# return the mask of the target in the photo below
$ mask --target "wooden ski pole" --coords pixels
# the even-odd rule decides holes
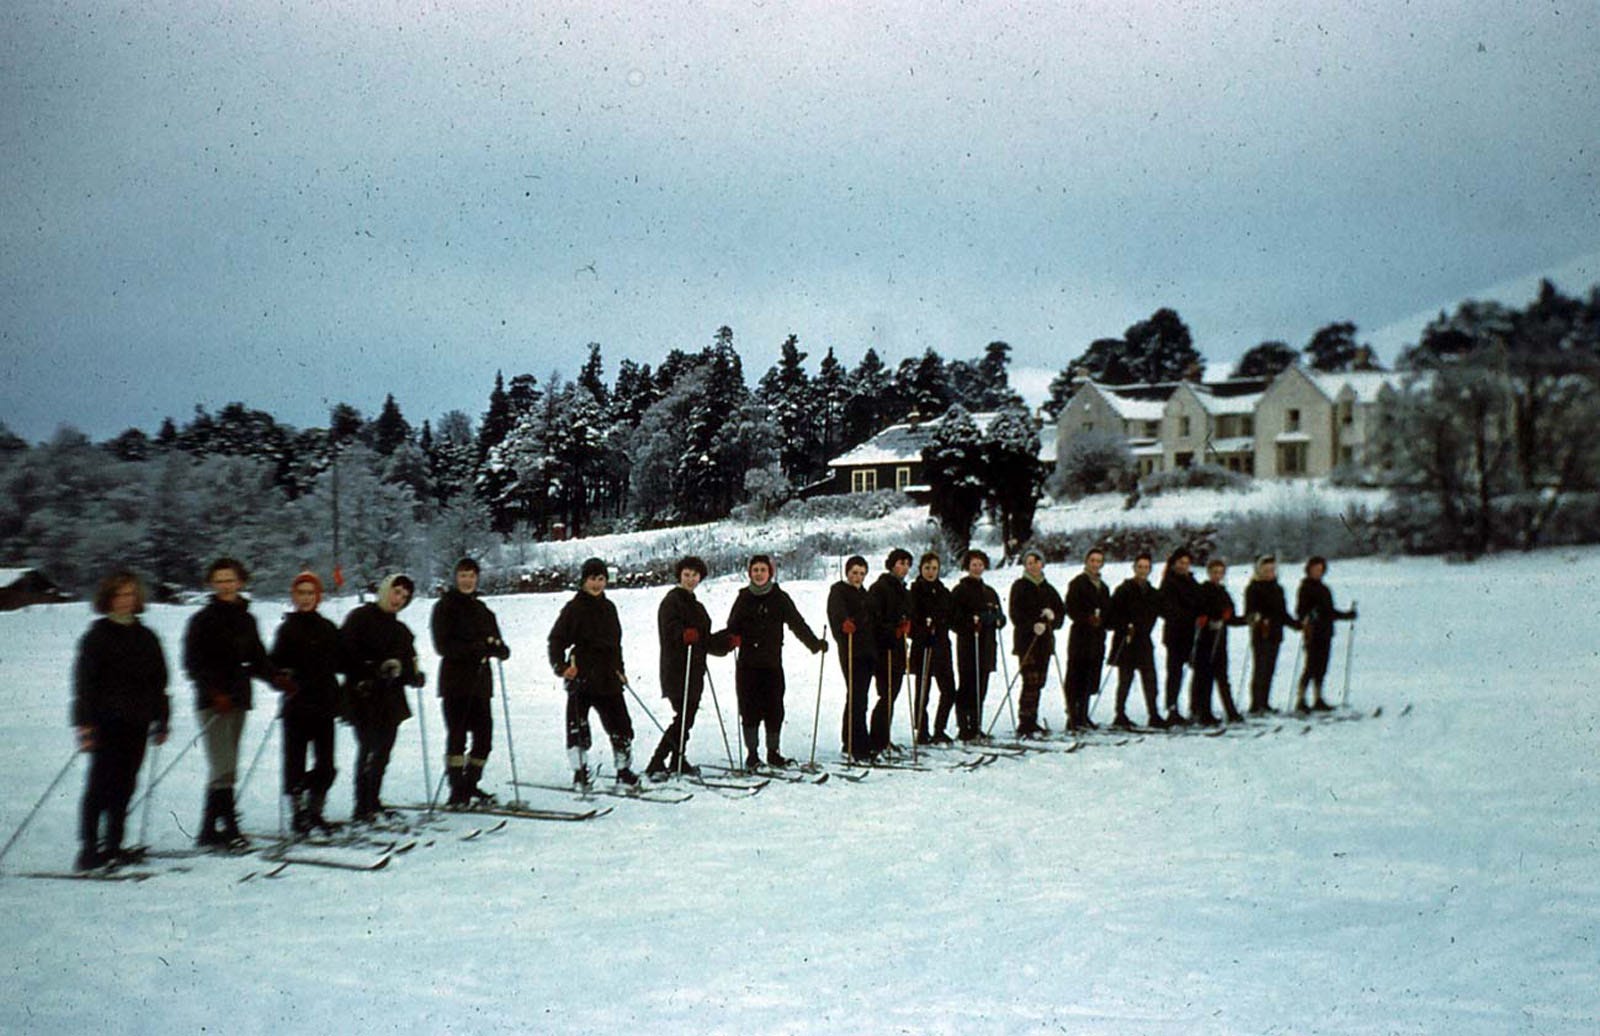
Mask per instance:
[[[75,747],[66,761],[0,851],[1,862],[20,838],[46,800],[66,776],[82,749]]]
[[[689,694],[691,682],[693,643],[685,643],[686,655],[683,693],[677,718],[679,729],[676,764],[676,776],[681,779],[683,771],[684,753],[686,745],[686,731],[688,724]]]
[[[736,768],[735,761],[723,719],[713,679],[707,662],[706,676],[707,687],[711,694],[719,726],[727,753],[730,772]]]
[[[819,655],[819,671],[818,675],[810,760],[807,769],[814,771],[816,767],[816,757],[819,729],[821,694],[826,662],[826,631],[824,631],[823,639],[824,649]]]
[[[845,744],[846,752],[853,762],[855,758],[853,747],[854,723],[854,703],[855,697],[853,659],[853,644],[854,634],[850,632],[847,636],[847,662],[846,671],[847,693],[847,707],[845,729]]]
[[[985,729],[985,733],[991,735],[1002,713],[1006,712],[1012,705],[1012,689],[1017,679],[1022,678],[1024,668],[1031,657],[1032,653],[1042,634],[1035,634],[1024,654],[1019,661],[1019,666],[1014,679],[1009,672],[1005,672],[1006,682],[1005,694],[1002,702],[997,707],[995,714]],[[1014,733],[1017,727],[1016,717],[1013,709],[1012,714]],[[1002,662],[1005,657],[997,645],[997,652],[1001,653]]]
[[[433,785],[428,747],[425,702],[423,688],[417,687],[417,713],[423,766],[424,788],[424,802],[430,801],[433,791]]]
[[[1340,706],[1342,708],[1346,706],[1349,698],[1351,675],[1351,668],[1353,661],[1353,649],[1355,638],[1357,620],[1352,618],[1350,632],[1347,644],[1347,652]],[[1351,608],[1352,612],[1357,612],[1357,602],[1352,599]]]
[[[150,782],[148,782],[141,816],[139,834],[139,846],[148,846],[148,829],[153,801],[148,793],[150,784],[154,779],[159,766],[161,750],[163,746],[162,742],[158,741],[153,750],[149,766]]]
[[[509,696],[502,660],[497,658],[496,663],[497,672],[501,693],[505,732],[508,753],[512,774],[513,788],[515,797],[509,805],[514,808],[521,803],[520,794],[521,787],[514,745],[511,715],[509,707]]]

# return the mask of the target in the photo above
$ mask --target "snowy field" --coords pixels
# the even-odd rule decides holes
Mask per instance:
[[[582,825],[520,821],[471,843],[457,837],[478,824],[463,816],[378,874],[291,867],[281,879],[238,880],[264,867],[259,858],[203,859],[139,885],[0,878],[0,1033],[504,1032],[935,1033],[1042,1032],[1181,1033],[1591,1033],[1600,1029],[1600,754],[1597,749],[1600,550],[1496,558],[1467,567],[1430,560],[1336,562],[1328,578],[1340,604],[1360,603],[1352,704],[1382,717],[1266,733],[1254,725],[1217,739],[1163,736],[999,763],[973,772],[876,772],[862,784],[776,785],[744,802],[702,791],[678,807],[616,801],[614,814]],[[66,673],[88,609],[63,605],[0,615],[0,831],[8,836],[70,753]],[[564,780],[559,693],[543,662],[543,639],[562,597],[494,600],[516,654],[507,666],[519,767],[525,776]],[[73,857],[80,763],[5,862],[6,872],[66,867]],[[151,842],[179,848],[200,814],[203,763],[195,751],[159,789]],[[659,716],[653,615],[660,591],[619,592],[630,674]],[[818,663],[791,642],[787,752],[808,753]],[[389,801],[416,801],[424,784],[416,720],[404,726],[385,790]],[[275,828],[276,741],[243,800],[247,829]],[[836,753],[842,684],[831,656],[823,689],[822,754]],[[169,607],[147,615],[174,659],[189,609]],[[188,687],[177,685],[171,756],[195,731]],[[348,811],[351,738],[342,728],[334,816]],[[715,619],[725,617],[738,583],[723,577],[701,591]],[[820,626],[825,585],[798,582],[787,587]],[[690,754],[704,762],[722,751],[708,708]],[[272,714],[259,704],[244,735],[253,752]],[[724,709],[732,707],[731,663],[712,667]],[[443,733],[430,688],[426,721],[435,756]],[[270,638],[281,605],[262,601],[255,613]],[[1346,633],[1341,627],[1330,684],[1338,697]],[[488,777],[510,776],[502,736]],[[643,754],[654,730],[635,705]],[[426,602],[403,617],[424,632]],[[1060,697],[1050,693],[1046,716],[1060,726]]]

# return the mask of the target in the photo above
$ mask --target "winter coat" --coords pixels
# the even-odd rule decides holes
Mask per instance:
[[[1154,664],[1154,650],[1150,635],[1162,612],[1162,594],[1151,582],[1129,578],[1122,583],[1111,597],[1112,654],[1118,667],[1141,667]]]
[[[973,647],[974,631],[977,631],[977,643],[982,673],[996,670],[997,654],[997,631],[1007,625],[996,591],[980,579],[968,575],[960,580],[950,594],[950,628],[955,633],[958,657],[965,662],[965,667],[971,669],[970,654]]]
[[[1338,610],[1334,605],[1331,591],[1322,580],[1314,580],[1307,577],[1302,580],[1299,586],[1295,611],[1309,639],[1320,642],[1331,642],[1334,635],[1334,623],[1336,619],[1345,620],[1353,618],[1354,612]]]
[[[898,631],[901,623],[909,621],[911,609],[910,593],[904,581],[896,577],[890,572],[883,572],[868,591],[872,604],[872,619],[879,653],[903,654],[905,647],[905,641]]]
[[[689,678],[695,685],[703,681],[708,653],[720,657],[729,654],[731,637],[727,630],[712,635],[709,613],[693,593],[680,586],[669,590],[658,607],[659,659],[659,673],[662,697],[674,698],[682,694],[686,681],[686,660],[691,671]],[[699,638],[694,645],[684,645],[683,634],[686,629],[696,629]]]
[[[736,664],[739,669],[782,670],[783,629],[786,625],[808,649],[815,652],[825,648],[825,642],[815,634],[799,613],[791,598],[775,583],[769,583],[770,590],[756,595],[748,586],[741,589],[730,611],[727,624],[727,631],[740,637],[741,643]]]
[[[439,697],[468,697],[486,699],[493,697],[493,680],[490,658],[509,658],[509,648],[504,645],[495,615],[476,594],[466,594],[451,588],[435,604],[430,620],[430,630],[435,652],[441,658],[437,688]]]
[[[874,629],[872,603],[869,593],[865,588],[851,586],[847,581],[841,580],[831,586],[827,602],[827,619],[843,659],[848,653],[858,661],[877,658],[877,636]],[[855,627],[854,637],[847,635],[841,626],[849,619]]]
[[[1110,630],[1111,592],[1104,580],[1096,582],[1084,571],[1069,581],[1064,610],[1072,623],[1069,633],[1068,650],[1070,658],[1089,660],[1105,657],[1105,634]],[[1095,615],[1100,617],[1100,626],[1093,625]]]
[[[1248,584],[1244,597],[1244,608],[1256,636],[1270,642],[1281,642],[1283,626],[1299,629],[1301,625],[1288,614],[1284,589],[1275,579],[1270,581],[1254,579]]]
[[[562,609],[548,636],[548,659],[557,675],[565,674],[569,659],[577,665],[577,673],[570,685],[591,695],[622,696],[626,671],[622,651],[622,631],[616,607],[607,597],[579,590]]]
[[[1061,629],[1067,618],[1061,596],[1047,580],[1036,584],[1024,576],[1014,582],[1009,593],[1009,612],[1013,627],[1013,653],[1020,659],[1026,658],[1030,668],[1048,663],[1055,650],[1054,630]],[[1045,632],[1036,639],[1032,628],[1039,622],[1045,622]],[[1047,619],[1042,615],[1047,609],[1053,617]]]
[[[377,604],[369,602],[352,611],[346,618],[340,630],[342,661],[346,675],[346,704],[341,711],[347,720],[358,727],[385,724],[397,725],[411,716],[406,689],[419,681],[413,633],[394,613],[387,612]],[[399,676],[384,677],[379,670],[388,659],[400,663]]]
[[[283,699],[283,711],[286,716],[300,716],[310,719],[325,719],[335,715],[340,701],[339,673],[343,671],[341,637],[337,626],[319,612],[294,612],[287,614],[276,633],[270,657],[273,666],[287,673],[293,682],[294,692]]]
[[[1163,575],[1160,585],[1160,593],[1162,597],[1163,643],[1169,646],[1177,646],[1186,651],[1192,644],[1196,629],[1195,621],[1200,611],[1199,591],[1200,585],[1192,573],[1181,574],[1170,569]]]
[[[1225,641],[1221,646],[1217,642],[1218,636],[1224,636],[1226,627],[1246,626],[1246,619],[1235,612],[1233,599],[1224,585],[1207,581],[1199,584],[1197,592],[1198,617],[1204,615],[1207,625],[1197,630],[1195,645],[1195,657],[1208,656],[1214,657],[1226,651]]]
[[[252,706],[251,676],[267,680],[271,675],[269,660],[247,600],[241,596],[229,604],[214,597],[189,620],[184,637],[184,668],[195,687],[197,711],[212,708],[221,694],[229,697],[232,709],[249,710]]]
[[[941,656],[947,658],[950,648],[949,635],[950,591],[940,580],[926,580],[919,576],[911,581],[908,591],[911,627],[910,673],[922,676],[924,654],[930,654],[930,668],[937,670]]]
[[[75,726],[99,727],[107,725],[147,726],[165,732],[170,715],[170,701],[166,691],[169,675],[162,647],[155,633],[136,621],[125,625],[104,616],[93,623],[80,640],[74,671],[72,721]]]

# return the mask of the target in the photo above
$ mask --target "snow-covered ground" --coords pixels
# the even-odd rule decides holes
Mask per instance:
[[[1495,558],[1465,567],[1432,560],[1337,562],[1328,577],[1339,601],[1361,603],[1351,702],[1382,717],[1255,736],[1161,737],[949,773],[877,772],[861,785],[775,786],[745,802],[702,791],[681,807],[618,802],[615,814],[583,825],[514,821],[506,831],[467,844],[446,833],[374,874],[291,868],[281,880],[238,881],[259,859],[206,859],[139,885],[0,878],[0,1031],[10,1033],[279,1032],[657,1032],[1590,1033],[1600,1027],[1596,937],[1600,934],[1600,781],[1597,746],[1600,550]],[[86,608],[55,605],[0,616],[0,833],[9,834],[68,755],[67,674]],[[494,601],[516,653],[507,666],[519,764],[524,775],[563,779],[559,693],[543,662],[543,637],[562,598],[527,596]],[[6,871],[65,867],[72,858],[80,763],[5,862]],[[194,752],[159,791],[152,842],[181,847],[201,808],[202,762]],[[658,715],[653,619],[659,591],[619,592],[630,672]],[[786,750],[807,753],[818,662],[792,645]],[[418,723],[404,727],[385,793],[394,802],[422,795]],[[276,742],[243,800],[249,828],[275,827]],[[836,752],[841,682],[830,656],[823,689],[822,753]],[[189,608],[153,608],[148,618],[174,656]],[[195,729],[187,687],[176,685],[173,752]],[[723,578],[702,591],[715,618],[724,616],[738,584]],[[792,583],[801,610],[820,621],[825,585]],[[693,743],[700,760],[722,751],[709,709]],[[340,814],[348,804],[350,737],[341,730]],[[271,715],[258,707],[245,734],[253,751]],[[731,704],[731,667],[712,667],[724,708]],[[426,720],[436,755],[442,728],[430,690]],[[489,776],[510,774],[502,736]],[[1337,695],[1345,655],[1342,629],[1331,682]],[[278,606],[262,603],[257,616],[270,636]],[[1049,694],[1046,715],[1060,725],[1060,697]],[[651,723],[633,708],[645,752]],[[425,631],[425,602],[404,616]]]

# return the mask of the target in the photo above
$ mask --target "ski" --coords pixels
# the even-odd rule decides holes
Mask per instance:
[[[827,771],[811,772],[802,767],[792,769],[767,767],[756,771],[729,768],[713,764],[702,764],[701,770],[722,775],[726,778],[747,781],[777,781],[796,784],[804,783],[821,784],[826,782],[830,775]],[[691,777],[685,779],[698,780]]]
[[[581,792],[569,785],[528,781],[524,780],[517,783],[518,788],[527,788],[575,795],[586,802],[590,796],[601,795],[661,805],[678,805],[693,798],[693,793],[655,788],[650,789],[626,786],[593,786]]]
[[[386,869],[392,857],[390,853],[385,853],[373,862],[360,862],[340,860],[317,856],[295,855],[285,854],[267,858],[284,865],[293,865],[310,866],[349,871],[370,872]]]
[[[485,835],[498,832],[506,828],[509,823],[509,818],[501,818],[498,823],[485,827],[476,828],[461,837],[460,841],[471,841]]]
[[[19,872],[14,876],[39,880],[64,880],[126,882],[142,882],[157,876],[158,872],[146,869],[128,869],[124,868],[102,869],[86,871],[37,871]]]
[[[576,811],[503,805],[492,808],[477,809],[470,812],[477,815],[560,822],[579,822],[591,820],[612,813],[612,807]],[[407,806],[399,808],[407,810],[426,811],[427,806]],[[571,788],[560,789],[571,793]]]

